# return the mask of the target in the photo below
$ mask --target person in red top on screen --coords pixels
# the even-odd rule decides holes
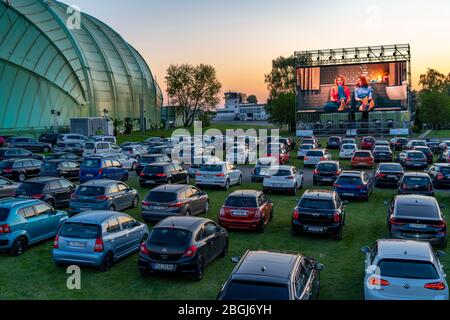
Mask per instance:
[[[344,77],[340,75],[335,80],[335,86],[331,90],[331,97],[329,102],[324,107],[325,111],[329,112],[344,111],[349,105],[351,101],[351,92],[349,88],[345,85],[346,81]]]

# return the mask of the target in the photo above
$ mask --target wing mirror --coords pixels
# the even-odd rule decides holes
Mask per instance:
[[[233,257],[231,260],[232,263],[235,264],[239,263],[241,259],[241,257]]]
[[[315,268],[317,271],[322,271],[326,268],[325,267],[324,265],[320,263],[316,263]]]
[[[361,252],[365,254],[369,253],[370,252],[370,248],[367,246],[362,248],[361,247]]]
[[[437,251],[436,254],[437,257],[440,258],[446,257],[446,253],[442,251]]]
[[[386,206],[388,206],[392,203],[390,201],[386,200],[385,199],[384,204]]]
[[[344,205],[348,205],[349,203],[349,201],[348,200],[344,200],[343,203]]]
[[[444,204],[439,204],[440,209],[446,209],[446,205]]]

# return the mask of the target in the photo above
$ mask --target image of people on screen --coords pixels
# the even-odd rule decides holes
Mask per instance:
[[[330,100],[324,107],[325,112],[340,112],[344,111],[350,107],[351,97],[351,93],[350,89],[346,85],[346,79],[340,74],[335,80],[335,86],[331,89]]]
[[[355,91],[355,99],[357,106],[361,112],[367,112],[373,110],[375,107],[375,103],[373,97],[373,88],[369,85],[365,76],[360,76],[357,81]]]

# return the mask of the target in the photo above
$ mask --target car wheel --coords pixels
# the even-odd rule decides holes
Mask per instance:
[[[104,258],[99,268],[101,272],[105,272],[110,270],[111,269],[114,262],[114,257],[112,252],[108,252]]]
[[[230,182],[228,179],[225,184],[224,190],[225,189],[227,192],[230,188]]]
[[[209,207],[210,205],[208,200],[205,204],[204,209],[204,213],[206,213],[206,215],[209,211]]]
[[[222,251],[220,255],[220,257],[226,257],[228,254],[228,245],[229,247],[228,241],[227,241],[225,246]]]
[[[297,195],[297,189],[298,191],[297,185],[294,185],[292,192],[292,195],[295,196]]]
[[[18,177],[19,182],[25,182],[27,177],[26,178],[26,174],[24,173],[20,173]]]
[[[188,210],[185,212],[185,216],[189,217],[190,215],[191,217],[191,213],[190,210]]]
[[[27,241],[25,238],[21,237],[18,237],[14,242],[10,250],[10,255],[14,256],[18,256],[22,255],[25,251],[27,246]]]
[[[343,238],[343,227],[340,227],[339,231],[334,235],[334,238],[339,241],[341,241]]]
[[[137,208],[139,205],[139,198],[136,196],[135,196],[132,203],[132,208]]]
[[[114,213],[116,209],[114,205],[111,205],[108,209],[108,211],[113,211]]]
[[[188,185],[190,181],[189,175],[187,175],[185,179],[185,184]]]
[[[138,155],[134,158],[138,161],[140,161],[141,158],[140,155]]]
[[[132,164],[131,172],[132,171],[136,171],[137,165],[137,163],[136,162]]]
[[[171,178],[169,180],[168,178],[167,184],[172,184],[173,182]]]
[[[242,176],[239,177],[238,185],[241,186],[242,184]]]
[[[195,267],[194,275],[193,277],[195,281],[200,281],[203,279],[204,275],[204,261],[199,259],[196,264]]]
[[[264,234],[265,228],[265,223],[264,218],[262,218],[257,229],[257,232],[262,234],[263,232]]]
[[[47,153],[50,152],[50,148],[48,147],[44,147],[42,150],[43,153]]]

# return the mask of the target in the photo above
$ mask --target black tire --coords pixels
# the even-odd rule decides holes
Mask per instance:
[[[112,252],[108,252],[105,256],[99,268],[100,272],[105,272],[109,271],[112,267],[114,263],[114,256]]]
[[[230,187],[230,182],[228,179],[225,184],[225,188],[224,186],[225,191],[229,191]]]
[[[188,185],[189,185],[190,179],[188,174],[185,179],[185,184]]]
[[[238,181],[238,185],[241,186],[242,184],[242,179],[243,181],[242,176],[240,176]]]
[[[343,240],[343,227],[341,226],[338,232],[334,234],[334,238],[339,241]]]
[[[49,153],[50,152],[50,148],[48,147],[44,147],[42,150],[43,153]]]
[[[205,214],[209,213],[210,205],[209,201],[208,200],[205,204],[204,211]]]
[[[23,237],[18,237],[14,242],[10,250],[10,255],[14,256],[18,256],[22,255],[25,251],[27,247],[27,240]]]
[[[222,258],[227,256],[228,254],[228,250],[229,244],[227,240],[226,244],[223,249],[220,255],[221,258],[222,256]]]
[[[294,187],[292,191],[292,195],[295,196],[297,195],[297,190],[298,192],[297,185],[294,185]]]
[[[140,161],[141,157],[142,156],[138,155],[134,158],[138,161]]]
[[[24,173],[20,173],[18,177],[19,182],[25,182],[27,178],[26,174]]]
[[[139,197],[137,196],[135,196],[132,203],[132,208],[138,208],[139,204]]]
[[[115,212],[116,210],[115,206],[114,205],[110,205],[112,206],[109,206],[108,211],[110,211]]]
[[[199,259],[196,264],[195,266],[195,270],[193,275],[193,279],[196,281],[200,281],[203,279],[204,275],[204,261],[200,259]]]
[[[191,211],[189,209],[185,212],[185,216],[187,217],[190,217],[191,215]]]
[[[261,219],[260,223],[259,224],[257,229],[257,233],[261,233],[260,234],[264,233],[265,229],[265,223],[264,219]]]

